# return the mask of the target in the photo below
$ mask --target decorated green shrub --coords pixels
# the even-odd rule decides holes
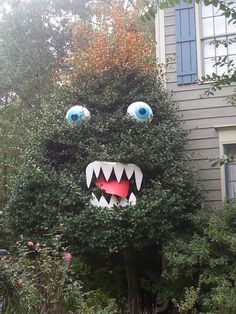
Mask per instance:
[[[93,254],[97,256],[106,256],[123,255],[125,264],[128,283],[129,307],[130,313],[137,313],[139,304],[136,264],[144,249],[148,255],[148,248],[155,246],[157,253],[167,241],[171,241],[177,234],[191,231],[191,215],[200,207],[199,190],[194,182],[192,174],[186,165],[183,150],[186,138],[186,133],[179,119],[176,109],[163,85],[160,70],[155,70],[155,63],[147,61],[145,48],[143,56],[132,68],[127,57],[124,62],[110,64],[97,69],[90,68],[80,72],[73,72],[74,76],[70,76],[70,85],[66,88],[61,88],[53,98],[51,103],[44,106],[43,118],[40,122],[38,133],[32,138],[31,145],[25,158],[25,163],[15,181],[11,199],[7,206],[8,220],[15,234],[41,235],[63,223],[65,230],[65,238],[75,251],[79,250],[83,254]],[[114,36],[108,47],[114,47]],[[124,30],[136,34],[137,30]],[[122,28],[129,27],[124,22]],[[86,54],[91,53],[87,47]]]
[[[188,239],[177,239],[170,244],[165,253],[167,264],[165,275],[171,280],[175,291],[175,298],[180,314],[189,311],[196,313],[216,314],[225,313],[236,313],[236,290],[235,285],[236,275],[236,252],[235,248],[236,238],[236,228],[235,224],[236,218],[236,202],[234,200],[227,204],[223,204],[223,206],[208,217],[197,221],[198,228],[195,232],[193,236]]]

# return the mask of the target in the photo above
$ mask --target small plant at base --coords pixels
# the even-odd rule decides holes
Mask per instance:
[[[70,296],[76,297],[76,303],[73,298],[74,307],[78,307],[81,300],[81,285],[76,279],[69,278],[75,275],[71,266],[72,254],[66,253],[61,241],[62,234],[53,235],[51,244],[47,246],[46,242],[35,243],[29,240],[25,245],[25,239],[22,237],[17,243],[17,256],[12,256],[11,258],[0,261],[0,272],[4,275],[9,287],[8,291],[8,296],[10,300],[10,307],[15,309],[21,313],[65,313],[63,307],[69,307],[70,300]],[[63,290],[65,285],[65,301]],[[11,301],[14,299],[18,301]]]

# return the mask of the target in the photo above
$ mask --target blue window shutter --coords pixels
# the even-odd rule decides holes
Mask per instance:
[[[197,71],[196,48],[196,43],[195,20],[194,3],[190,4],[184,3],[175,6],[176,32],[176,52],[177,74],[177,82],[179,85],[186,84],[190,84],[196,82],[197,78]]]

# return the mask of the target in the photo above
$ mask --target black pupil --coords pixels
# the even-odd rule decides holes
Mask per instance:
[[[78,115],[77,114],[73,114],[71,117],[72,120],[75,121],[78,119]]]
[[[146,109],[144,108],[140,108],[139,111],[140,114],[142,115],[146,114]]]

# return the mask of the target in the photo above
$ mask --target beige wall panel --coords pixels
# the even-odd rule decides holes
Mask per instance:
[[[219,139],[217,138],[212,138],[210,139],[205,139],[193,140],[189,140],[186,145],[186,150],[190,150],[188,149],[195,150],[203,149],[214,148],[218,148],[219,146]]]
[[[222,202],[220,201],[216,201],[210,200],[205,202],[205,206],[204,206],[208,212],[212,212],[212,213],[214,212],[222,206]]]
[[[173,98],[173,101],[177,101],[178,102],[187,100],[204,99],[212,99],[214,103],[216,97],[220,96],[222,97],[226,97],[232,95],[232,93],[233,89],[229,88],[224,88],[220,91],[215,93],[214,96],[208,97],[204,96],[204,92],[208,89],[199,85],[197,87],[195,83],[187,88],[182,86],[183,87],[178,86],[176,90],[174,90],[170,88],[172,84],[167,84],[167,87],[169,90],[174,92]]]
[[[167,78],[170,74],[170,77],[172,75],[176,75],[175,69],[173,68],[173,64],[169,64],[171,65],[168,65],[168,70],[166,72],[166,76]]]
[[[199,129],[197,128],[190,131],[187,138],[190,140],[197,139],[206,139],[217,138],[218,140],[218,132],[214,129],[216,128],[205,128]]]
[[[198,120],[188,120],[184,121],[184,127],[188,129],[202,128],[206,128],[218,126],[223,125],[229,125],[236,124],[236,112],[235,115],[231,116],[219,117],[202,119]]]
[[[167,45],[166,46],[166,54],[171,54],[171,55],[176,53],[176,49],[174,48],[176,48],[175,43]]]
[[[192,160],[187,162],[189,166],[196,168],[198,170],[203,170],[215,168],[219,168],[219,166],[215,167],[212,167],[210,161],[205,159],[201,159],[203,160],[194,160],[194,161]]]
[[[176,85],[175,87],[177,92],[182,92],[191,90],[195,90],[197,89],[202,90],[206,89],[206,90],[210,88],[210,84],[208,83],[201,84],[199,83],[193,83],[195,84],[191,84],[179,85],[175,84]],[[228,90],[232,92],[231,93],[233,92],[236,86],[236,85],[231,85],[233,86],[228,86],[222,87],[222,90],[219,90],[215,92],[213,96],[209,96],[211,97],[214,97],[214,95],[221,96],[224,91],[224,90]],[[174,84],[172,84],[169,86],[174,87]],[[171,63],[174,69],[174,61],[173,64]],[[205,98],[210,98],[206,96],[205,96]]]
[[[170,26],[165,26],[165,34],[166,36],[171,35],[175,35],[175,25],[168,25]]]
[[[165,18],[164,23],[165,27],[171,26],[175,26],[175,16],[171,15],[167,16],[165,16]]]
[[[203,188],[204,189],[208,190],[208,191],[212,190],[215,191],[219,191],[217,192],[221,193],[221,181],[220,179],[217,179],[213,180],[207,180],[199,182]]]
[[[169,35],[165,37],[166,42],[167,46],[169,44],[173,44],[174,41],[175,43],[175,35]]]
[[[172,71],[170,71],[166,73],[167,85],[168,86],[169,84],[173,84],[175,83],[176,85],[176,72]]]
[[[174,12],[173,8],[167,8],[163,11],[165,11],[165,17],[170,16],[174,16],[175,13]]]
[[[211,99],[216,97],[231,96],[236,86],[224,87],[222,87],[222,90],[216,91],[213,96],[207,97],[209,96],[203,95],[204,91],[206,91],[209,89],[210,85],[208,84],[200,84],[194,83],[196,84],[177,85],[176,83],[168,83],[167,81],[167,88],[170,90],[174,90],[176,93],[176,95],[184,93],[189,93],[187,92],[195,91],[199,90],[199,94],[198,92],[196,99],[197,97],[198,99],[201,94],[202,96],[201,98],[207,99]],[[180,100],[185,99],[183,100],[188,99],[187,97],[184,98],[180,96],[179,98]],[[170,72],[169,75],[173,75],[173,71]],[[193,99],[193,97],[188,97],[190,98],[189,99]]]
[[[199,169],[198,174],[200,181],[203,180],[212,180],[219,179],[220,177],[220,169],[218,168],[214,168],[205,170],[200,170]]]
[[[181,111],[181,114],[183,118],[183,120],[193,120],[200,119],[213,118],[233,116],[236,115],[236,106],[228,105],[226,108],[226,106],[222,108],[223,107],[215,108],[204,108],[193,110],[185,111]],[[222,101],[217,98],[215,100],[216,104],[217,103]]]
[[[212,98],[199,99],[193,100],[187,100],[183,102],[178,102],[179,110],[180,111],[196,110],[200,110],[210,108],[227,107],[231,107],[231,105],[229,104],[224,96],[219,96],[221,97],[217,97],[213,102]]]
[[[190,158],[194,160],[201,160],[209,158],[217,158],[217,156],[220,156],[219,149],[220,148],[214,148],[210,149],[204,149],[196,151],[197,150],[192,150],[186,151],[187,156]]]
[[[196,84],[182,85],[178,85],[175,83],[167,83],[167,88],[171,90],[175,90],[177,94],[178,93],[186,93],[186,92],[199,90],[200,91],[198,95],[202,95],[203,92],[208,90],[210,86],[207,84],[200,84],[194,83]],[[203,94],[204,98],[209,98],[211,97],[205,96]],[[170,75],[173,75],[173,72],[170,72]],[[217,96],[219,95],[221,94],[217,94]],[[191,97],[190,99],[192,99]]]
[[[221,199],[221,191],[207,191],[207,193],[205,194],[205,198],[206,202],[207,200],[216,201],[221,201],[222,197]]]
[[[169,54],[167,55],[166,56],[166,64],[168,64],[167,66],[168,70],[166,70],[166,73],[173,73],[173,68],[172,70],[173,63],[175,59],[175,55],[173,54]]]

